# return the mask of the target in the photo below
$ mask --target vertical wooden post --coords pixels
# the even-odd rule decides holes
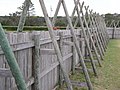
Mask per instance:
[[[62,51],[63,53],[63,32],[59,32],[60,39],[59,43],[59,47],[62,55],[63,57]],[[60,89],[63,84],[63,75],[60,65],[59,66],[59,83]]]
[[[72,47],[72,54],[73,52],[72,61],[72,66],[71,64],[72,68],[71,67],[72,70],[72,74],[76,73],[75,72],[75,62],[77,58],[76,57],[76,49],[74,45]],[[74,42],[73,39],[73,37],[71,41]]]
[[[34,73],[33,71],[34,75],[33,73],[35,81],[34,84],[34,90],[40,90],[40,78],[39,80],[40,75],[39,77],[40,71],[40,67],[39,69],[40,65],[40,35],[35,35],[34,38],[34,44],[35,44],[34,57],[33,66],[34,70],[33,68]]]
[[[114,22],[112,34],[112,39],[116,38],[115,37],[115,33],[116,27]]]
[[[25,0],[24,5],[24,6],[21,17],[20,18],[17,30],[17,32],[22,32],[24,27],[25,22],[27,14],[27,13],[29,6],[30,3],[29,0]]]
[[[18,88],[18,90],[27,90],[27,89],[24,78],[17,63],[16,59],[14,55],[14,53],[13,53],[8,40],[7,39],[3,29],[0,23],[0,44],[3,51],[5,55],[5,57],[7,61],[13,76],[15,79],[16,84]]]

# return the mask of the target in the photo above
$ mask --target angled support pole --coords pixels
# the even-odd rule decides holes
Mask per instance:
[[[96,47],[94,42],[89,28],[88,25],[87,21],[83,12],[83,6],[82,8],[79,2],[79,6],[82,14],[83,19],[85,23],[86,29],[88,33],[88,35],[92,44],[93,48],[97,58],[99,64],[101,67],[101,61],[99,55],[99,54]],[[100,53],[101,58],[103,59],[103,57],[99,44],[97,42],[98,49]],[[96,40],[96,37],[95,38]]]
[[[103,59],[103,55],[104,55],[104,50],[102,45],[99,36],[98,36],[98,33],[96,29],[96,27],[94,31],[94,26],[92,25],[92,22],[90,18],[90,16],[88,12],[89,6],[86,7],[85,5],[86,15],[87,15],[88,19],[89,22],[88,23],[90,23],[90,27],[92,31],[91,33],[93,33],[94,36],[95,37],[96,45],[97,45],[102,60]],[[96,31],[96,32],[95,32]]]
[[[69,24],[70,29],[73,39],[77,52],[80,59],[81,59],[80,62],[82,66],[83,72],[85,76],[86,82],[88,86],[88,88],[89,90],[93,90],[92,84],[90,80],[90,79],[86,66],[84,62],[84,57],[83,59],[82,53],[79,47],[78,41],[74,32],[74,28],[72,24],[71,20],[68,13],[66,5],[64,0],[62,0],[62,4],[67,18],[67,20]]]
[[[45,5],[43,0],[39,0],[41,6],[45,19],[46,23],[48,27],[49,33],[52,40],[53,45],[58,58],[58,60],[60,64],[61,69],[63,73],[65,81],[67,85],[68,90],[73,90],[72,85],[70,81],[69,77],[64,68],[63,59],[62,55],[59,48],[57,41],[55,38],[55,35],[53,31],[53,27],[48,15]]]
[[[112,27],[114,22],[116,21],[114,20],[112,20],[111,25],[110,23],[109,27]]]
[[[96,66],[93,60],[94,60],[91,50],[89,44],[87,36],[85,30],[82,19],[80,15],[80,12],[78,8],[78,4],[77,6],[77,9],[76,9],[78,16],[79,20],[82,30],[85,40],[86,45],[90,56],[91,63],[93,70],[93,71],[95,75],[96,77],[97,75],[97,73]],[[75,3],[76,5],[76,0]]]
[[[77,17],[74,24],[74,28],[77,26],[78,22],[78,17]]]
[[[7,39],[3,29],[0,23],[0,45],[5,55],[5,57],[7,61],[11,71],[16,83],[18,90],[27,90],[27,87],[23,76],[21,72],[15,57],[14,54],[15,53],[13,53],[8,40]]]
[[[76,27],[79,21],[79,17],[78,16],[74,24],[74,29]],[[80,1],[75,3],[77,4],[76,5],[74,5],[78,7],[78,3],[79,5]],[[74,13],[73,11],[74,14],[71,16],[74,17],[75,11]],[[84,3],[80,6],[83,7]],[[74,2],[75,2],[75,1],[74,0]],[[76,9],[75,10],[76,12]]]
[[[98,27],[98,31],[100,31],[100,35],[101,34],[104,45],[105,51],[107,47],[107,41],[106,36],[105,29],[102,24],[104,23],[101,22],[101,18],[98,14],[97,16],[94,12],[93,17],[95,21],[96,26]],[[91,13],[92,13],[92,12],[91,11]]]
[[[69,25],[71,29],[70,28],[71,32],[71,33],[73,37],[73,39],[75,46],[76,49],[79,57],[81,59],[80,62],[82,66],[84,75],[85,75],[86,82],[88,86],[89,90],[93,90],[93,89],[90,79],[86,66],[84,62],[84,61],[81,50],[80,50],[78,42],[76,36],[74,32],[74,29],[70,18],[67,11],[66,5],[64,1],[65,0],[59,0],[58,6],[57,7],[56,12],[54,16],[53,22],[53,26],[54,26],[54,24],[56,20],[56,19],[60,6],[61,2],[63,5],[63,7],[68,21]],[[53,29],[52,28],[52,26],[51,26],[48,24],[47,24],[49,28]],[[42,0],[39,1],[42,2],[44,1]],[[43,11],[45,7],[41,6],[43,7]],[[46,20],[48,22],[49,21],[50,24],[50,21],[48,20]],[[44,16],[47,17],[47,15]],[[42,4],[44,3],[40,3]],[[44,10],[43,12],[45,12]],[[51,36],[53,36],[52,34]],[[47,19],[47,18],[46,17],[46,19]]]
[[[109,21],[106,21],[105,23],[108,28],[109,25]]]
[[[107,45],[106,42],[107,42],[107,38],[106,29],[104,25],[104,23],[102,18],[103,17],[98,14],[94,13],[93,12],[93,16],[95,16],[95,21],[99,26],[101,29],[101,31],[103,35],[105,41],[105,45]],[[98,23],[99,22],[101,23]]]
[[[98,30],[98,26],[96,26],[92,13],[93,12],[89,10],[90,16],[91,19],[94,27],[99,38],[100,38],[100,42],[98,43],[102,42],[101,43],[103,47],[105,52],[105,47],[104,43],[103,38],[100,31]]]
[[[104,19],[102,17],[104,28],[105,28],[105,32],[107,36],[107,45],[108,43],[110,39],[109,40],[109,36],[107,32],[107,27]],[[119,26],[119,21],[118,24]]]
[[[61,4],[62,0],[59,0],[55,13],[52,21],[53,28],[55,25],[55,24],[57,17]]]
[[[75,6],[72,13],[71,18],[71,22],[73,20],[76,10],[80,0],[77,0],[75,4]],[[77,19],[75,22],[77,25],[78,21],[77,20],[79,20],[77,16]],[[70,27],[69,24],[68,24],[66,28],[67,29]],[[74,26],[75,26],[75,25],[74,24]]]
[[[107,32],[107,28],[105,22],[105,21],[102,16],[99,15],[101,21],[101,25],[103,28],[103,33],[105,34],[106,38],[106,46],[108,44],[109,40],[109,36]]]
[[[104,32],[105,31],[102,25],[101,20],[99,16],[100,15],[98,15],[95,13],[92,14],[95,22],[96,27],[97,26],[99,33],[100,35],[101,33],[101,36],[105,50],[106,50],[107,46],[106,45],[106,36]],[[92,13],[92,12],[91,11],[91,13]]]
[[[98,33],[97,28],[91,14],[89,14],[88,10],[85,6],[86,12],[86,16],[87,14],[89,21],[88,19],[88,23],[90,23],[90,28],[92,28],[93,35],[94,33],[96,37],[96,39],[98,40],[97,44],[98,42],[100,46],[103,54],[104,56],[104,51],[105,53],[103,46],[103,42],[102,44],[101,37],[99,35],[99,31]],[[96,31],[96,32],[95,33],[95,31]]]
[[[22,14],[20,18],[19,23],[17,28],[17,32],[22,32],[23,30],[26,18],[28,9],[29,9],[30,1],[29,0],[25,0],[23,9]]]
[[[117,21],[116,26],[117,28],[119,25],[120,21]]]

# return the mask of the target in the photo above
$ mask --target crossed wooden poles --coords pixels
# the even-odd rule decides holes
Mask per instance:
[[[120,21],[115,22],[115,20],[112,20],[112,21],[109,26],[110,27],[114,28],[113,29],[112,34],[112,39],[116,38],[115,37],[115,35],[116,27],[120,27],[119,26]]]
[[[75,28],[79,21],[80,23],[83,35],[86,45],[89,56],[89,61],[91,64],[93,72],[95,76],[98,76],[97,71],[96,65],[94,61],[95,61],[94,54],[94,52],[97,60],[99,66],[102,66],[101,60],[103,59],[104,53],[106,50],[109,39],[108,35],[106,31],[106,26],[103,18],[98,14],[92,12],[92,10],[88,10],[89,8],[90,7],[86,7],[84,8],[84,2],[81,4],[79,0],[74,0],[75,6],[73,12],[70,19],[67,8],[64,0],[59,0],[56,11],[54,17],[52,21],[50,21],[45,5],[44,1],[43,0],[39,0],[41,6],[45,19],[49,31],[50,37],[51,37],[54,48],[55,51],[61,68],[62,74],[63,72],[64,79],[66,83],[67,89],[69,90],[73,90],[72,84],[70,79],[64,68],[62,53],[61,52],[54,34],[53,27],[55,24],[56,19],[61,5],[63,5],[64,10],[68,24],[67,28],[70,28],[70,31],[73,38],[73,42],[70,42],[74,44],[74,48],[75,47],[80,60],[79,61],[82,68],[83,72],[87,85],[87,86],[89,90],[93,90],[93,88],[89,75],[88,70],[85,63],[85,59],[79,46],[79,43],[78,38],[77,38],[75,33],[74,32]],[[30,3],[29,0],[25,0],[25,4],[20,20],[17,31],[20,32],[23,30],[23,27],[26,19],[27,11],[29,7]],[[19,90],[26,90],[26,88],[25,81],[21,78],[23,78],[18,67],[19,66],[17,66],[19,77],[17,78],[16,75],[13,74],[16,73],[12,70],[11,70],[15,79]],[[40,90],[39,80],[39,73],[36,74],[38,74],[35,79],[36,80],[35,83],[37,88],[36,89],[36,90]],[[75,13],[76,11],[78,16],[75,23],[73,26],[72,21]],[[88,39],[90,39],[92,47],[92,48],[90,47],[89,43]],[[39,66],[39,57],[36,56],[38,61],[38,68]],[[86,13],[86,15],[84,15],[83,10],[84,9],[85,9]],[[35,44],[39,46],[40,48],[39,43],[37,43]],[[18,79],[21,79],[21,82],[17,80]],[[37,48],[34,49],[38,52]],[[88,19],[87,21],[86,17],[87,15]],[[12,55],[14,59],[14,57],[12,54],[11,57]],[[11,67],[10,63],[9,66]],[[92,52],[92,49],[94,50]],[[38,70],[37,70],[38,72],[40,71]],[[85,28],[84,26],[85,23]],[[82,14],[82,18],[81,16]],[[13,65],[15,65],[14,63]],[[4,51],[4,48],[3,49]]]
[[[104,52],[106,49],[107,44],[108,40],[108,36],[105,30],[106,30],[106,28],[104,24],[105,24],[103,20],[100,16],[96,14],[92,14],[92,12],[91,10],[89,15],[88,12],[88,8],[89,7],[85,8],[88,16],[89,17],[90,27],[92,27],[92,31],[90,32],[88,24],[83,12],[83,5],[85,4],[80,5],[80,4],[79,0],[74,0],[75,4],[75,5],[71,18],[70,18],[67,10],[66,5],[64,0],[59,0],[55,14],[53,18],[52,22],[50,21],[45,5],[43,0],[39,0],[40,2],[41,7],[46,21],[51,38],[53,42],[54,48],[57,54],[58,60],[60,64],[64,77],[65,81],[67,85],[68,90],[73,90],[72,85],[68,76],[64,70],[64,66],[61,64],[63,64],[62,55],[59,48],[56,39],[55,41],[55,36],[53,31],[53,27],[55,23],[61,4],[63,5],[64,10],[68,23],[68,27],[70,28],[71,34],[73,38],[73,42],[77,51],[78,55],[80,59],[80,61],[82,68],[86,81],[87,85],[89,90],[93,90],[93,87],[87,70],[84,60],[84,58],[81,51],[79,47],[78,40],[74,32],[74,28],[75,24],[73,27],[72,20],[75,13],[75,11],[77,11],[78,17],[78,21],[75,22],[77,23],[79,21],[81,25],[82,30],[84,37],[88,52],[89,52],[90,60],[93,70],[94,73],[97,77],[97,73],[96,66],[94,60],[94,59],[91,49],[89,45],[88,38],[86,37],[89,37],[96,55],[97,59],[98,62],[101,67],[101,60],[102,59],[103,59]],[[85,24],[87,30],[88,36],[87,36],[83,23],[82,19],[80,15],[81,14],[82,14]],[[92,33],[93,33],[97,42],[97,47],[96,49],[96,47],[92,37]],[[99,25],[98,22],[98,21],[100,21]],[[97,48],[100,50],[97,51]],[[78,8],[80,7],[80,11]],[[100,53],[100,57],[99,55]],[[99,58],[101,57],[101,59]],[[79,4],[79,7],[78,6]]]

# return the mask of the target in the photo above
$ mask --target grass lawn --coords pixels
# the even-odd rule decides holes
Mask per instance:
[[[98,69],[99,77],[94,79],[94,90],[120,90],[120,40],[111,40],[109,43],[107,51],[105,54],[104,60],[102,66],[103,64],[102,68],[100,68]]]
[[[102,67],[97,66],[99,67],[97,67],[98,73],[98,78],[93,75],[93,73],[90,73],[91,80],[94,87],[94,90],[120,90],[120,40],[110,40],[110,42],[109,42],[107,50],[104,57],[104,61],[102,61]],[[85,82],[84,75],[77,71],[76,72],[75,74],[70,76],[71,80],[79,81],[81,82]],[[82,88],[74,86],[73,85],[74,90],[87,90],[87,88]],[[60,90],[65,90],[63,89],[57,89]],[[89,66],[88,64],[87,66]]]

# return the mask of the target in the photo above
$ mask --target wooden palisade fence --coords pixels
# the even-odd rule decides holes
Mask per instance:
[[[29,90],[34,90],[34,85],[33,85],[35,81],[34,75],[36,72],[34,71],[36,71],[34,67],[35,67],[35,59],[36,54],[35,51],[35,47],[36,37],[40,37],[38,41],[40,42],[39,52],[38,56],[39,54],[40,60],[39,58],[40,63],[39,63],[40,65],[38,69],[39,71],[39,80],[40,84],[39,84],[41,89],[39,90],[51,90],[56,86],[59,81],[59,80],[61,73],[61,72],[58,60],[57,62],[57,57],[53,47],[52,41],[50,38],[48,31],[40,31],[42,32],[36,31],[32,31],[34,32],[23,32],[19,33],[13,32],[5,34],[7,35],[7,36],[13,51],[14,51],[15,56],[26,82],[28,89]],[[79,63],[79,59],[80,60],[78,56],[75,48],[70,46],[73,43],[70,43],[73,39],[71,35],[69,30],[57,30],[59,31],[54,31],[56,36],[56,39],[60,47],[60,50],[62,54],[66,72],[68,73],[75,68],[72,67],[76,67]],[[17,88],[15,84],[15,82],[5,58],[4,54],[1,49],[0,54],[0,90],[16,90]],[[79,45],[80,49],[81,48],[83,56],[85,56],[85,41],[83,37],[82,32],[81,30],[75,30],[75,33],[78,38],[80,38]],[[62,32],[62,36],[61,34]],[[73,63],[74,61],[74,65]]]
[[[26,16],[28,7],[30,3],[30,0],[25,0],[25,4],[23,12],[19,23],[17,32],[6,33],[12,49],[14,53],[19,66],[22,73],[26,82],[26,87],[27,85],[28,90],[51,90],[55,89],[57,85],[61,85],[63,81],[67,84],[66,85],[67,90],[73,90],[73,84],[76,85],[70,80],[69,76],[69,72],[70,74],[71,70],[74,75],[75,69],[79,69],[83,71],[84,77],[86,82],[84,82],[88,90],[93,90],[93,87],[90,78],[88,70],[91,70],[94,74],[95,76],[99,76],[97,73],[97,67],[96,63],[100,66],[102,66],[102,61],[104,53],[106,50],[109,39],[106,29],[107,29],[104,22],[103,17],[98,14],[95,13],[87,7],[84,8],[84,2],[81,4],[79,0],[74,0],[75,5],[74,8],[73,12],[70,19],[68,12],[65,2],[65,0],[59,0],[55,14],[52,21],[49,18],[44,2],[44,0],[39,0],[45,19],[48,29],[48,31],[44,31],[22,32],[25,21]],[[3,51],[1,49],[0,54],[0,90],[17,90],[17,87],[14,79],[9,68],[10,68],[7,62],[6,61]],[[53,28],[61,5],[63,5],[63,7],[66,17],[68,23],[67,30],[60,30],[54,31]],[[72,24],[72,20],[75,14],[76,11],[77,13],[77,18],[74,25]],[[91,69],[87,68],[86,61],[91,63]],[[77,23],[80,22],[80,27],[76,27]],[[86,16],[83,11],[84,9],[86,12]],[[74,29],[77,28],[79,29]]]
[[[35,59],[36,54],[35,51],[36,44],[33,43],[36,42],[36,37],[40,37],[40,39],[38,41],[40,42],[40,46],[39,50],[40,50],[39,54],[40,58],[39,75],[40,87],[42,88],[39,90],[52,90],[53,87],[58,83],[59,79],[59,75],[61,72],[60,73],[59,63],[57,60],[56,54],[53,47],[52,40],[50,39],[48,31],[44,31],[40,32],[34,32],[30,33],[26,32],[16,33],[7,33],[7,36],[13,51],[14,51],[15,56],[26,82],[28,88],[31,90],[31,86],[34,82],[34,75],[36,72],[34,71],[36,71],[34,67],[36,57]],[[72,47],[68,45],[70,40],[71,42],[72,40],[72,36],[70,35],[70,31],[63,30],[61,31],[55,31],[56,35],[57,42],[58,42],[61,48],[60,49],[62,53],[65,67],[66,72],[69,73],[71,70],[73,66],[72,67],[73,57],[75,60],[75,64],[76,66],[79,62],[75,48]],[[14,79],[9,69],[9,67],[6,61],[4,54],[1,49],[0,54],[0,89],[3,90],[16,90],[17,87],[16,87]],[[83,38],[81,38],[80,43],[81,44],[79,44],[82,50],[82,53],[85,54],[85,43]],[[81,37],[81,31],[77,30],[75,32],[77,35],[77,37]],[[60,37],[59,34],[62,33],[64,34]],[[46,86],[47,84],[47,88]]]

